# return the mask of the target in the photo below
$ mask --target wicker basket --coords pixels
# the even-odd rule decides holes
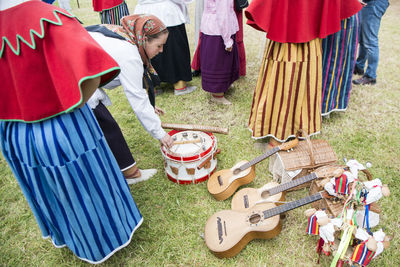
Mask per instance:
[[[325,210],[327,213],[335,217],[339,216],[342,211],[343,207],[343,200],[341,200],[334,198],[330,199],[324,198],[320,200],[312,203],[312,207],[318,210],[321,209]],[[310,195],[312,195],[325,189],[323,187],[321,184],[322,180],[315,180],[311,182],[310,191]],[[362,173],[363,173],[365,177],[360,177],[360,180],[372,180],[372,176],[370,172],[366,169],[361,172]],[[373,203],[371,205],[371,210],[374,209],[374,210],[379,212],[380,209],[378,205],[379,204]],[[344,169],[347,166],[343,166]]]
[[[333,164],[337,162],[337,157],[331,146],[325,140],[315,139],[311,140],[307,135],[305,140],[300,141],[298,145],[291,151],[279,151],[270,161],[270,171],[273,175],[274,180],[281,183],[287,182],[291,180],[308,174],[315,170],[318,167]],[[295,190],[310,186],[310,182],[296,187],[290,190]]]

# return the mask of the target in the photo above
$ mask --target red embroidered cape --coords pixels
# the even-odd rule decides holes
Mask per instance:
[[[261,31],[267,32],[267,38],[274,41],[282,43],[302,43],[310,41],[318,37],[323,38],[340,30],[341,26],[340,21],[357,13],[362,7],[358,0],[252,0],[244,13],[248,19],[247,24]]]
[[[94,11],[99,12],[109,9],[113,8],[123,3],[123,0],[92,0],[93,6]]]
[[[119,68],[116,62],[105,52],[72,15],[61,9],[38,1],[29,1],[0,12],[0,36],[1,40],[0,53],[0,73],[1,77],[0,96],[0,120],[15,120],[29,122],[39,121],[71,110],[81,103],[81,96],[80,83],[87,79],[100,76],[102,85],[108,82],[119,73]]]

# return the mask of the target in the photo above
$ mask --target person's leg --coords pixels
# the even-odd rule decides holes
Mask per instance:
[[[224,93],[211,93],[211,101],[215,102],[216,103],[227,105],[231,105],[232,103],[228,100],[225,98]]]
[[[368,65],[365,74],[368,78],[376,79],[376,73],[378,65],[379,59],[379,45],[378,34],[380,26],[381,19],[386,10],[388,6],[388,0],[378,0],[372,2],[373,4],[369,10],[369,14],[367,22],[365,24],[364,31],[367,38],[364,42],[366,48],[368,52],[368,60],[367,58]]]
[[[119,126],[110,113],[106,107],[100,102],[93,111],[99,125],[103,132],[107,142],[113,154],[116,159],[119,166],[124,175],[127,180],[128,184],[135,183],[141,181],[147,180],[156,173],[156,169],[140,170],[137,166],[123,135]]]
[[[182,80],[179,81],[173,84],[174,88],[174,94],[177,95],[182,95],[190,93],[197,89],[197,87],[195,86],[187,86],[187,82]]]
[[[360,70],[360,71],[364,72],[366,60],[367,60],[367,50],[365,46],[366,33],[365,31],[366,25],[365,25],[368,19],[367,17],[370,12],[368,7],[364,7],[360,12],[360,30],[359,49],[358,56],[356,62],[356,67],[355,65],[356,70]]]

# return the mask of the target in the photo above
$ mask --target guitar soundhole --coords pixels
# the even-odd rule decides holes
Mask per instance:
[[[259,221],[260,223],[261,217],[259,214],[252,214],[249,219],[249,222],[252,224],[257,224]]]
[[[219,185],[222,186],[223,184],[223,183],[222,179],[220,175],[217,176],[219,177],[217,177]]]
[[[261,193],[261,197],[264,199],[270,196],[270,194],[268,190],[266,190]]]

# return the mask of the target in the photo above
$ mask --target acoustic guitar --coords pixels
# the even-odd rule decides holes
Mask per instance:
[[[279,184],[275,182],[271,182],[258,189],[254,188],[244,188],[238,191],[232,198],[232,202],[231,204],[232,210],[246,210],[259,203],[266,202],[275,202],[284,201],[285,197],[285,191],[293,188],[299,185],[309,182],[318,178],[325,178],[338,177],[342,175],[344,171],[344,168],[339,166],[331,166],[327,165],[319,168],[315,170],[310,174],[279,185]]]
[[[263,154],[250,161],[246,161],[244,160],[237,163],[230,169],[226,169],[218,171],[211,176],[208,181],[207,186],[209,192],[218,200],[224,200],[231,196],[235,192],[237,188],[248,183],[252,182],[255,176],[255,167],[254,165],[276,153],[282,150],[288,150],[294,147],[299,143],[297,137],[296,139],[275,147]]]
[[[313,202],[329,196],[326,192],[322,191],[310,196],[305,197],[301,199],[278,206],[271,203],[262,203],[254,206],[245,211],[223,210],[216,213],[209,218],[205,226],[205,233],[204,238],[207,246],[218,258],[226,258],[236,256],[252,239],[270,239],[279,234],[282,228],[280,220],[280,214]]]

